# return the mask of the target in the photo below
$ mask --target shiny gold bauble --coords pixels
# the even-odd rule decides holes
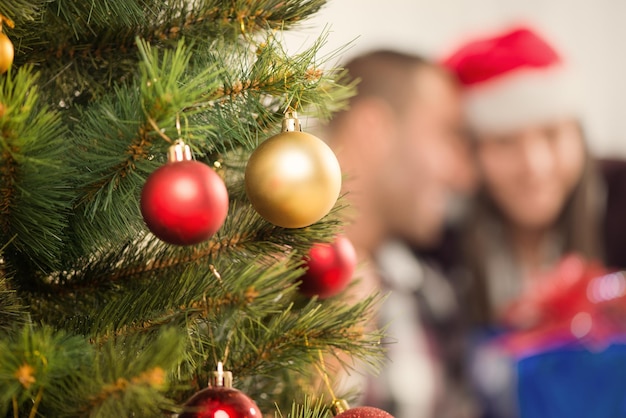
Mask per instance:
[[[0,74],[6,72],[11,66],[13,62],[14,56],[14,48],[12,43],[8,37],[4,33],[0,32]]]
[[[332,209],[339,195],[341,186],[341,170],[335,154],[322,140],[310,134],[298,131],[283,132],[268,139],[255,150],[248,161],[245,174],[245,184],[248,197],[253,206],[260,215],[272,224],[287,228],[298,228],[308,226],[318,221]]]

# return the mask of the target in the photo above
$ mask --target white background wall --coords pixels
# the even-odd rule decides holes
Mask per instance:
[[[353,46],[342,54],[342,61],[370,49],[381,47],[422,54],[432,58],[440,57],[460,43],[465,37],[499,29],[516,22],[530,22],[557,45],[577,71],[586,100],[583,117],[592,149],[598,155],[626,156],[626,0],[329,0],[328,4],[321,12],[298,29],[284,35],[290,51],[295,51],[303,45],[309,45],[327,26],[330,31],[328,42],[322,51],[330,52],[354,40]]]

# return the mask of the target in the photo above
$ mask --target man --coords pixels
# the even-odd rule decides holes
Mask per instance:
[[[439,68],[420,57],[391,51],[376,51],[354,59],[345,66],[351,78],[359,80],[357,95],[351,100],[349,109],[337,115],[329,126],[329,143],[336,153],[346,177],[344,185],[355,211],[353,221],[346,231],[365,267],[357,293],[370,294],[376,291],[391,292],[379,314],[382,325],[389,324],[388,333],[395,343],[389,346],[390,362],[385,366],[382,374],[367,391],[370,396],[364,401],[388,409],[397,418],[415,418],[432,416],[439,393],[439,371],[419,316],[416,294],[421,293],[435,315],[447,315],[456,304],[445,280],[434,279],[422,263],[418,262],[405,244],[426,249],[438,243],[450,210],[453,196],[470,192],[473,188],[474,176],[462,131],[462,117],[458,92],[453,80]]]

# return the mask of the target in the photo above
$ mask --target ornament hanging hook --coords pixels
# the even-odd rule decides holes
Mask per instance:
[[[221,364],[226,364],[229,356],[231,342],[232,340],[234,331],[232,331],[238,327],[233,327],[229,332],[227,336],[226,345],[224,350],[221,361],[219,361],[216,353],[214,350],[214,355],[215,359],[219,366]],[[223,284],[222,276],[213,264],[209,264],[209,270],[217,280],[220,285],[224,285]],[[214,338],[211,330],[211,338]]]
[[[316,362],[314,365],[317,370],[321,375],[324,383],[332,398],[331,411],[333,412],[333,416],[337,415],[348,410],[349,406],[347,402],[343,399],[337,398],[332,387],[326,368],[324,357],[321,349],[318,349],[319,365]],[[308,341],[305,336],[305,343],[308,347]]]
[[[286,104],[285,109],[283,113],[284,114],[286,115],[287,113],[295,111],[295,108],[291,105],[292,101],[292,99],[291,98],[287,98],[288,100]]]
[[[175,124],[178,136],[178,140],[182,140],[182,136],[180,119],[180,115],[177,111],[176,115],[176,119]]]
[[[237,19],[239,23],[241,32],[245,40],[251,41],[246,30],[245,18],[246,18],[245,14],[243,12],[239,12],[237,15]]]
[[[163,138],[166,142],[171,143],[172,143],[172,140],[163,132],[154,119],[149,116],[147,116],[147,120],[148,122],[157,134]]]
[[[336,396],[333,389],[329,379],[322,351],[322,350],[318,348],[317,353],[319,357],[319,364],[316,362],[313,363],[315,369],[319,372],[322,379],[327,389],[333,400],[333,405],[338,402],[340,402]],[[307,336],[305,334],[304,338],[305,346],[310,347],[309,341]]]
[[[316,364],[315,366],[317,370],[321,373],[323,380],[330,394],[333,399],[333,403],[337,402],[338,400],[335,394],[329,379],[322,351],[321,349],[318,349],[318,354],[320,362],[321,367]]]

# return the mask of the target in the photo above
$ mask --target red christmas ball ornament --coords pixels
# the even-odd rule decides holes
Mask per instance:
[[[392,415],[385,411],[377,408],[364,406],[366,407],[358,407],[349,409],[335,416],[335,418],[394,418]]]
[[[198,392],[187,401],[184,408],[185,412],[179,415],[179,418],[262,418],[261,413],[254,401],[240,391],[232,388],[220,387],[209,387]]]
[[[306,296],[312,296],[316,295],[321,298],[327,298],[338,294],[346,288],[354,272],[357,261],[356,252],[351,242],[344,235],[338,235],[332,243],[318,243],[313,245],[305,259],[307,270],[301,280],[299,291]]]
[[[198,392],[189,399],[183,407],[184,411],[179,416],[179,418],[262,418],[262,415],[256,403],[241,391],[232,388],[232,374],[229,372],[222,372],[222,363],[218,363],[218,372],[214,372],[211,386]]]
[[[392,415],[385,411],[377,408],[367,406],[352,408],[351,409],[345,400],[335,400],[331,408],[335,418],[394,418]]]
[[[168,151],[168,163],[154,171],[148,178],[142,190],[140,206],[143,218],[150,231],[156,236],[167,243],[178,245],[190,245],[199,243],[208,239],[222,226],[228,211],[228,193],[223,181],[215,171],[205,164],[191,159],[191,149],[180,140]]]

